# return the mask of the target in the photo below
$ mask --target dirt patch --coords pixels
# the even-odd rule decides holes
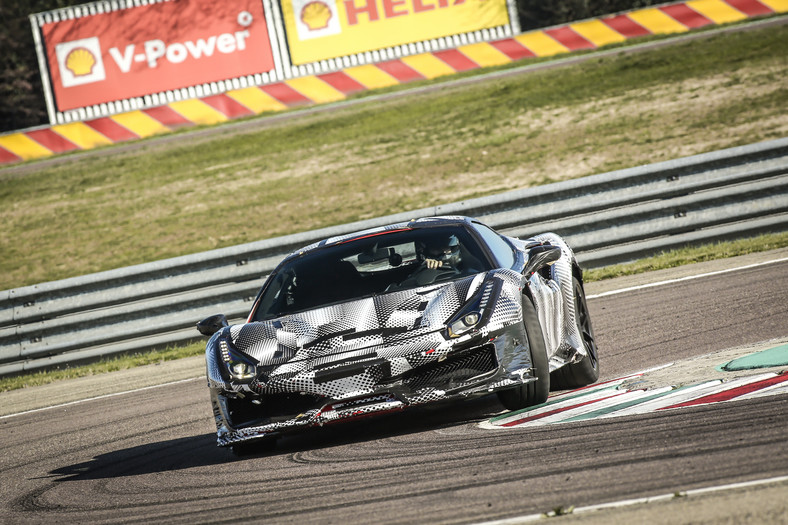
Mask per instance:
[[[641,377],[631,379],[624,382],[618,389],[623,390],[654,389],[667,386],[681,387],[687,385],[698,384],[708,381],[720,380],[727,382],[740,378],[773,372],[778,374],[786,370],[786,366],[782,365],[773,367],[728,371],[720,370],[719,367],[735,359],[784,345],[788,342],[788,337],[751,345],[722,350],[701,356],[684,360],[646,373]]]

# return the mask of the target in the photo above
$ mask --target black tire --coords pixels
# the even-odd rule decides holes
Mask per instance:
[[[599,374],[599,365],[597,348],[590,316],[584,292],[583,286],[577,278],[573,276],[573,291],[575,307],[575,317],[587,355],[579,362],[566,365],[552,373],[552,387],[561,389],[576,388],[591,384],[598,380]]]
[[[243,457],[261,454],[275,450],[276,438],[270,437],[266,437],[266,438],[234,444],[230,447],[234,456],[239,457]]]
[[[498,396],[501,403],[509,410],[516,410],[544,403],[548,397],[550,389],[550,378],[548,357],[543,334],[534,305],[528,296],[523,296],[522,305],[523,322],[531,353],[532,363],[537,380],[509,389],[499,391]]]

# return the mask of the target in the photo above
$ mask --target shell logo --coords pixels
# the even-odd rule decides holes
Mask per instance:
[[[65,62],[66,68],[76,77],[84,76],[91,74],[96,63],[96,59],[90,51],[83,47],[78,47],[70,51],[67,56]]]
[[[342,30],[339,20],[339,15],[337,7],[337,0],[291,0],[292,11],[287,15],[295,24],[298,39],[302,41],[340,34]]]
[[[68,88],[90,83],[103,81],[106,77],[101,48],[98,37],[91,37],[68,42],[63,42],[56,45],[55,49],[58,67],[56,71],[59,75],[62,86]]]
[[[324,29],[328,27],[332,14],[331,9],[323,2],[318,0],[307,3],[301,10],[300,17],[301,20],[311,31]]]

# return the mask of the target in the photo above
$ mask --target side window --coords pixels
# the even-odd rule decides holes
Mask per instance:
[[[475,223],[476,229],[480,234],[492,251],[497,262],[504,268],[513,268],[515,261],[515,255],[512,246],[499,235],[488,227],[479,223]]]

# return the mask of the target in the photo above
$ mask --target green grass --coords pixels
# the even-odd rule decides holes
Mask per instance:
[[[72,366],[56,369],[39,371],[0,378],[0,392],[8,391],[23,388],[43,385],[59,381],[107,373],[152,364],[199,355],[205,352],[205,342],[198,342],[193,344],[177,347],[172,347],[165,349],[106,358],[90,364]]]
[[[765,234],[752,238],[721,242],[695,247],[687,247],[680,249],[668,251],[653,257],[647,258],[630,263],[614,265],[597,269],[585,270],[583,276],[585,282],[599,281],[627,275],[631,275],[676,267],[684,265],[782,248],[788,246],[788,232]]]
[[[436,91],[388,101],[375,100],[260,128],[222,127],[211,137],[183,133],[178,141],[143,141],[139,150],[113,152],[109,155],[74,156],[56,165],[36,164],[0,169],[0,206],[4,226],[0,231],[0,289],[8,289],[400,212],[785,136],[788,125],[788,90],[784,82],[788,52],[788,29],[782,26],[721,35],[631,55],[616,53],[580,64],[461,86],[443,85]]]
[[[656,256],[631,263],[584,271],[584,282],[597,281],[625,275],[630,275],[687,264],[782,248],[788,246],[788,232],[763,235],[754,238],[716,243],[693,248],[686,248],[667,252]],[[186,346],[169,348],[165,350],[141,353],[104,359],[92,364],[48,371],[43,371],[0,378],[0,392],[51,383],[57,381],[121,370],[144,365],[199,355],[204,352],[204,343],[198,342]]]

